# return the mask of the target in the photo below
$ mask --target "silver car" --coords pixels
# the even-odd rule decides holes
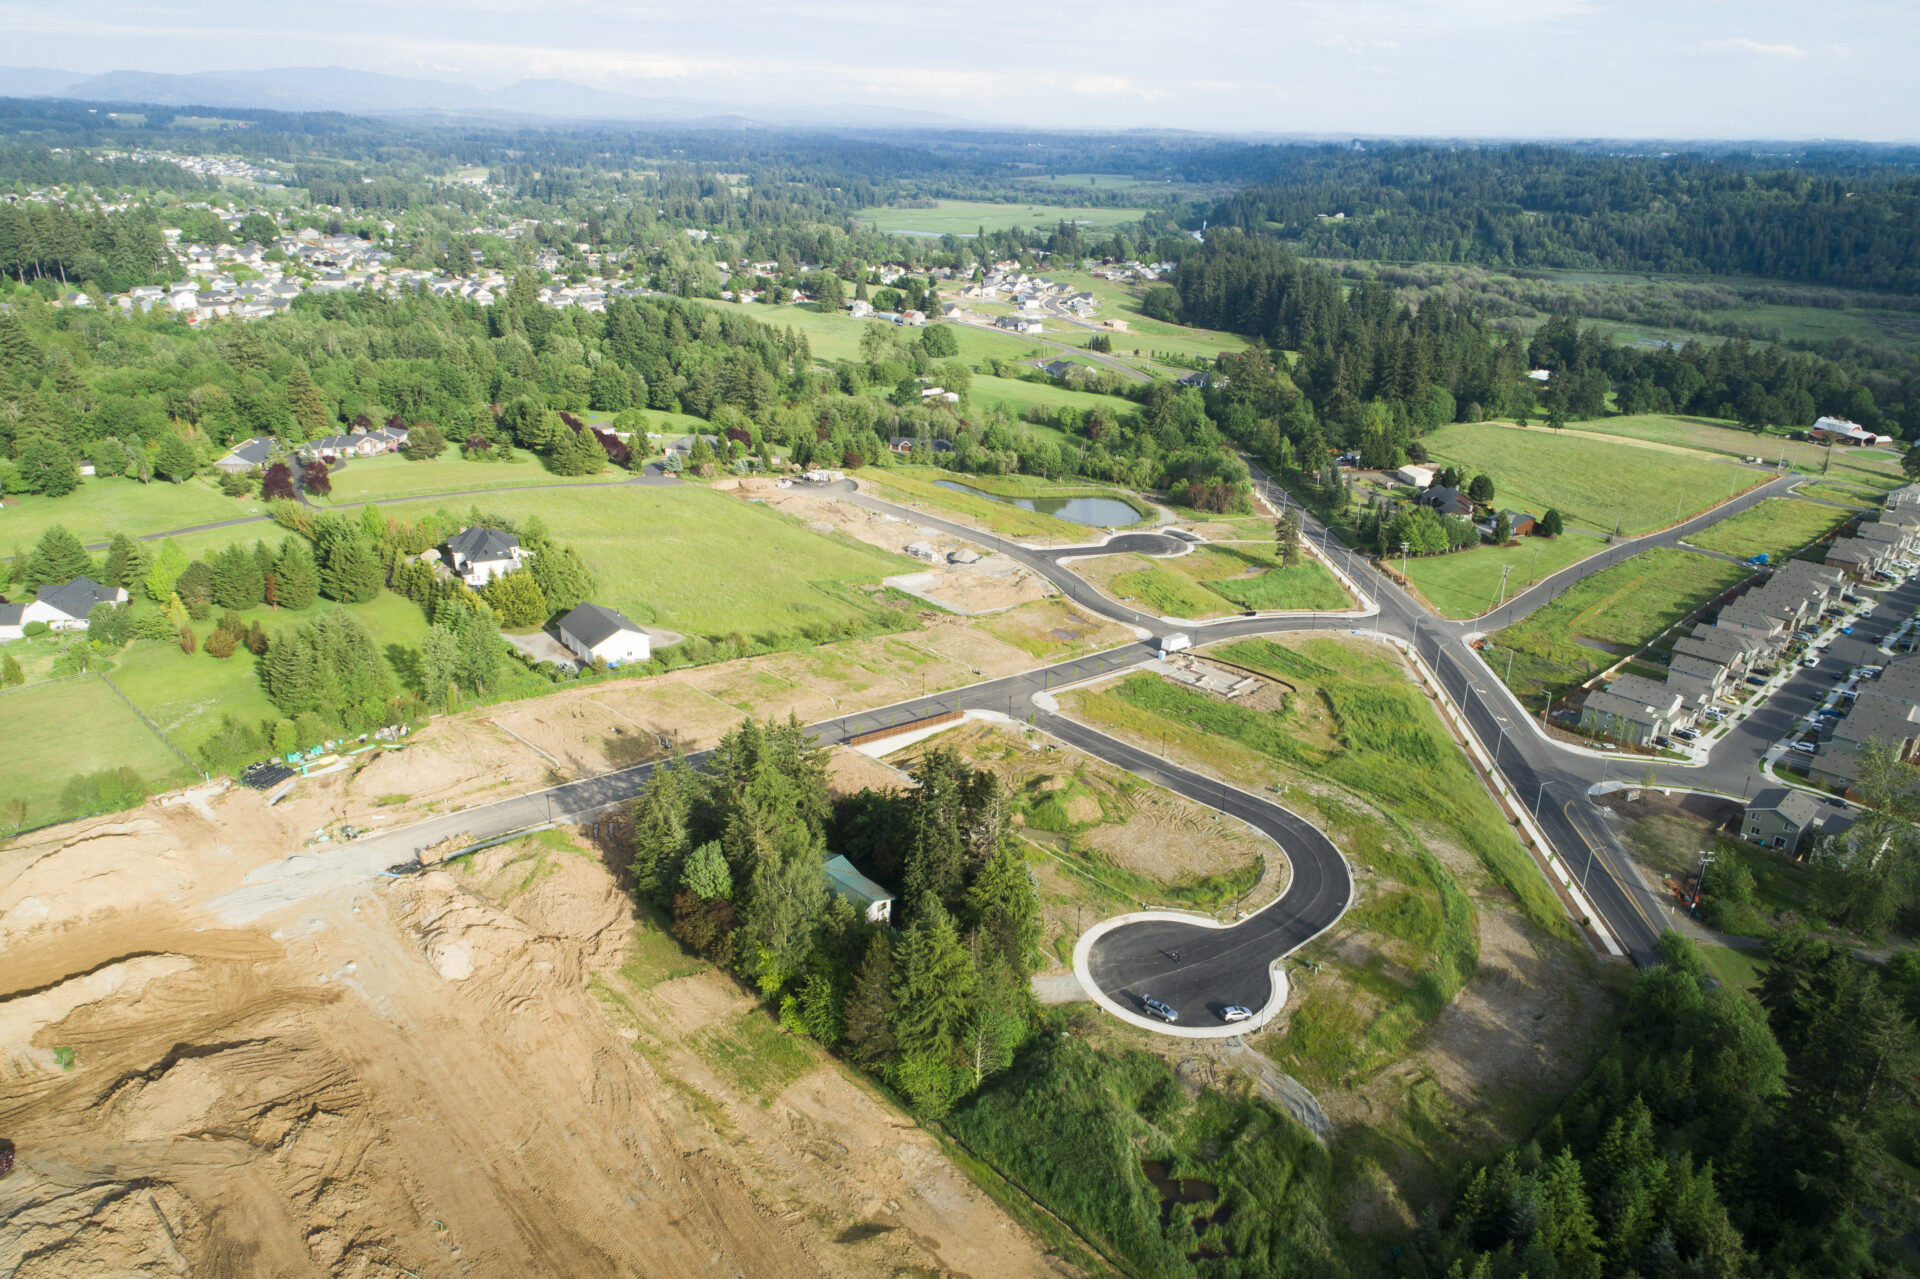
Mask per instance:
[[[1251,1019],[1253,1015],[1251,1010],[1242,1006],[1226,1006],[1221,1013],[1222,1022],[1235,1023]]]
[[[1178,1022],[1178,1012],[1170,1006],[1147,995],[1142,995],[1142,1004],[1148,1012],[1169,1023]]]

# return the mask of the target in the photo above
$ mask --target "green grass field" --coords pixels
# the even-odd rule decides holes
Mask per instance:
[[[1536,707],[1544,691],[1557,698],[1624,655],[1643,646],[1669,626],[1749,575],[1752,570],[1723,560],[1668,548],[1655,548],[1584,579],[1519,623],[1495,634],[1490,641],[1502,656],[1487,655],[1497,674],[1507,679],[1506,652],[1514,653],[1510,684],[1523,702]]]
[[[1017,227],[1026,229],[1051,228],[1062,220],[1079,223],[1083,231],[1114,227],[1139,221],[1148,210],[1141,208],[1100,208],[1063,206],[1040,203],[1018,204],[957,200],[939,200],[935,208],[901,208],[878,206],[857,211],[855,217],[876,227],[882,234],[940,235],[973,236],[982,226],[991,231]]]
[[[243,648],[227,659],[214,658],[202,648],[189,656],[171,642],[137,641],[117,661],[111,676],[120,689],[183,750],[193,756],[199,745],[220,728],[224,714],[252,723],[280,716],[260,686],[252,656]],[[397,673],[408,666],[428,627],[420,609],[399,595],[383,592],[371,602],[346,607],[365,624]],[[257,619],[268,632],[313,618],[333,604],[324,600],[299,613],[260,607],[240,614],[249,624]],[[213,628],[213,621],[192,624],[202,642]]]
[[[110,768],[131,767],[154,790],[165,790],[193,779],[193,775],[179,760],[100,678],[85,677],[57,683],[34,684],[0,693],[0,732],[4,732],[9,748],[0,759],[0,799],[21,799],[27,804],[26,825],[35,826],[59,819],[58,800],[62,789],[72,777]]]
[[[83,479],[77,489],[62,498],[48,498],[37,495],[8,496],[0,513],[0,545],[10,555],[15,544],[28,551],[46,528],[61,523],[88,545],[106,542],[115,531],[137,536],[207,523],[244,518],[262,509],[259,500],[226,498],[205,478],[196,478],[178,486],[161,480],[148,485],[125,479]]]
[[[736,632],[778,648],[804,637],[822,640],[895,629],[895,612],[858,587],[875,585],[882,577],[923,567],[917,562],[843,538],[812,533],[798,521],[742,499],[692,484],[667,487],[589,487],[566,493],[495,493],[478,500],[483,510],[517,520],[539,515],[554,537],[576,547],[600,581],[594,599],[638,621],[711,637]],[[433,508],[396,503],[382,509],[413,519]]]
[[[1091,276],[1079,271],[1047,271],[1046,276],[1094,294],[1099,304],[1095,320],[1119,319],[1128,322],[1128,332],[1110,334],[1115,356],[1131,360],[1137,350],[1140,363],[1149,363],[1155,351],[1209,360],[1221,354],[1244,350],[1248,342],[1239,335],[1181,325],[1146,317],[1141,310],[1139,298],[1146,286],[1132,286]],[[1056,335],[1079,345],[1089,334],[1075,335],[1069,328]]]
[[[1748,510],[1718,522],[1686,539],[1691,546],[1745,558],[1764,552],[1777,560],[1791,555],[1849,518],[1848,512],[1793,498],[1767,498]]]
[[[1495,423],[1453,424],[1423,438],[1431,457],[1463,467],[1471,474],[1488,473],[1496,483],[1497,507],[1531,511],[1536,516],[1557,507],[1567,522],[1610,534],[1617,525],[1630,535],[1652,531],[1707,508],[1766,480],[1760,472],[1701,457],[1607,440],[1588,433],[1515,428]]]
[[[1427,602],[1445,617],[1462,619],[1479,616],[1493,608],[1499,600],[1503,569],[1512,568],[1506,576],[1506,592],[1509,599],[1535,582],[1604,549],[1605,539],[1576,529],[1555,538],[1522,537],[1514,546],[1483,546],[1449,554],[1406,560],[1406,575]]]
[[[1783,433],[1758,435],[1717,419],[1679,415],[1639,415],[1568,422],[1566,431],[1625,438],[1739,458],[1757,455],[1772,464],[1784,456],[1789,466],[1806,465],[1818,467],[1824,448],[1810,443],[1790,441]]]
[[[1857,508],[1871,507],[1880,503],[1884,490],[1874,486],[1849,482],[1814,481],[1801,484],[1795,489],[1796,493],[1804,497],[1840,503]]]
[[[806,336],[814,358],[827,361],[860,359],[859,339],[868,325],[879,321],[853,318],[845,312],[823,313],[809,305],[773,307],[757,303],[738,303],[712,299],[692,299],[701,305],[735,313],[775,329],[791,327]],[[1018,360],[1041,353],[1044,349],[1014,334],[956,324],[950,326],[959,341],[960,358],[976,363],[991,358]],[[903,341],[918,341],[919,331],[900,328],[896,335]]]
[[[1124,398],[1065,388],[1046,383],[976,374],[971,381],[969,396],[974,405],[984,409],[996,404],[1006,404],[1015,414],[1033,405],[1053,409],[1068,407],[1083,411],[1100,408],[1111,418],[1122,418],[1138,412],[1138,406]]]
[[[552,474],[529,453],[518,453],[514,461],[505,463],[465,460],[452,450],[435,460],[415,463],[397,455],[354,460],[332,477],[332,490],[327,504],[338,505],[421,497],[435,494],[540,485],[569,485],[616,482],[629,478],[628,473],[610,468],[596,476],[566,477]]]
[[[1327,569],[1309,555],[1290,568],[1282,567],[1274,549],[1261,543],[1206,546],[1184,556],[1165,559],[1129,554],[1093,559],[1092,575],[1117,599],[1141,605],[1165,616],[1202,619],[1240,611],[1336,611],[1351,607],[1352,601]]]

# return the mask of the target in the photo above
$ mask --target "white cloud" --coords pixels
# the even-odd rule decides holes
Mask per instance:
[[[1703,47],[1707,52],[1741,55],[1780,60],[1798,60],[1807,57],[1805,50],[1794,44],[1769,44],[1745,38],[1733,38],[1707,42]]]

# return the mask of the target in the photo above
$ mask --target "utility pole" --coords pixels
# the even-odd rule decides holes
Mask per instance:
[[[1496,610],[1504,604],[1508,579],[1512,567],[1510,563],[1503,566],[1502,577]]]

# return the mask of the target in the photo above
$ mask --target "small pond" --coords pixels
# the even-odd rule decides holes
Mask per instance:
[[[1057,497],[1009,497],[990,493],[956,481],[940,480],[935,482],[936,486],[1002,503],[1067,521],[1097,527],[1110,528],[1130,526],[1140,520],[1140,514],[1128,503],[1114,498],[1095,496]]]

